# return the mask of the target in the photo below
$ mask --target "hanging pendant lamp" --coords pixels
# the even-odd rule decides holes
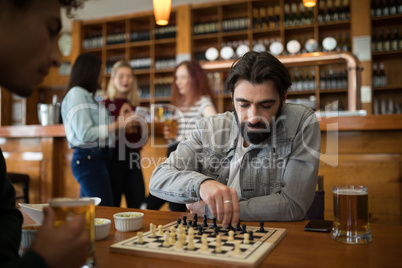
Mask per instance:
[[[171,0],[153,0],[153,4],[155,20],[157,25],[163,26],[168,24],[170,15],[171,7]]]
[[[303,5],[306,7],[314,7],[316,5],[317,1],[318,0],[303,0]]]

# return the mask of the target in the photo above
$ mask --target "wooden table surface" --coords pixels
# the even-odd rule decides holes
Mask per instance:
[[[281,228],[286,229],[286,235],[266,258],[262,261],[258,267],[402,267],[402,226],[371,224],[373,242],[366,245],[350,245],[337,242],[331,239],[331,233],[320,233],[303,231],[307,221],[297,222],[266,222],[264,227]],[[96,218],[107,218],[112,220],[109,237],[105,240],[95,242],[97,268],[138,267],[151,267],[155,268],[172,267],[178,268],[205,267],[216,267],[209,264],[186,262],[180,262],[167,259],[150,258],[114,253],[110,251],[109,246],[115,243],[126,239],[135,236],[136,232],[121,233],[115,230],[113,218],[113,213],[128,211],[139,211],[145,214],[141,231],[145,232],[149,231],[149,224],[162,225],[175,221],[185,215],[192,219],[192,214],[186,213],[132,209],[122,208],[102,207],[98,206],[96,210]],[[24,224],[34,223],[32,219],[22,211],[24,218]],[[243,222],[248,225],[260,226],[258,222]]]

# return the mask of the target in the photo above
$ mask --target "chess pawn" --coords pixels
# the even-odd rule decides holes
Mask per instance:
[[[249,240],[250,236],[247,232],[246,234],[245,232],[244,237],[243,243],[246,244],[250,244],[250,238]]]
[[[238,240],[234,242],[234,254],[239,255],[240,255],[241,251],[240,249],[240,245],[241,241]]]
[[[182,241],[180,237],[179,236],[175,244],[175,247],[179,249],[183,248],[183,246]]]
[[[217,235],[216,238],[216,242],[215,251],[216,253],[220,253],[222,252],[221,245],[221,239],[220,235]]]
[[[138,239],[138,244],[143,244],[144,243],[143,238],[143,232],[139,232],[137,233]]]
[[[189,236],[189,239],[187,249],[190,250],[194,250],[195,248],[194,241],[194,237]]]
[[[208,251],[208,242],[207,238],[203,236],[202,239],[201,251]]]
[[[166,232],[165,235],[165,239],[163,245],[163,247],[170,247],[170,243],[169,238],[170,240],[169,236],[169,232]]]
[[[163,235],[163,226],[161,225],[159,225],[158,228],[159,231],[158,232],[159,235]]]
[[[232,231],[229,231],[229,234],[228,241],[234,241],[234,231],[230,230]]]
[[[170,235],[170,244],[174,244],[176,241],[175,236],[175,232],[171,232]]]
[[[155,227],[157,226],[151,223],[150,225],[151,237],[154,238],[156,237]]]

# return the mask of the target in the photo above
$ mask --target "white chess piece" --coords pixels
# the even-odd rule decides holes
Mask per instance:
[[[189,236],[189,239],[187,249],[189,250],[193,250],[195,249],[194,240],[194,236]]]
[[[246,244],[250,244],[249,235],[250,234],[246,233],[244,235],[244,239],[243,243]]]
[[[170,232],[170,244],[174,244],[176,241],[175,236],[175,232]]]
[[[170,240],[169,233],[170,232],[165,232],[165,238],[164,240],[163,247],[170,247],[170,243],[169,238]]]
[[[234,231],[232,230],[228,232],[230,233],[229,234],[228,241],[234,241]]]
[[[154,238],[156,237],[155,227],[157,227],[155,225],[151,223],[150,225],[151,237]]]
[[[159,225],[158,228],[159,231],[158,232],[159,235],[163,235],[163,226],[161,225]]]
[[[221,240],[220,235],[217,235],[216,237],[216,241],[215,252],[220,253],[222,252],[221,245]]]
[[[175,247],[179,249],[183,248],[182,237],[182,236],[180,233],[179,236],[177,238],[176,242]]]
[[[240,249],[240,245],[241,241],[238,240],[234,242],[235,247],[234,248],[234,254],[239,255],[240,255],[241,251]]]
[[[137,233],[138,239],[138,244],[143,244],[144,243],[143,238],[143,232],[139,232]]]

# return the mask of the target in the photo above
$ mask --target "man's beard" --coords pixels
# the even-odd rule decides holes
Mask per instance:
[[[235,118],[241,134],[245,141],[252,144],[257,145],[262,143],[266,141],[271,137],[271,133],[274,126],[275,120],[276,118],[280,117],[281,112],[282,108],[282,103],[279,107],[275,117],[271,119],[273,120],[269,124],[265,118],[257,123],[256,124],[252,124],[247,121],[239,123],[238,115],[235,108],[233,107]],[[251,127],[257,130],[247,130]]]

